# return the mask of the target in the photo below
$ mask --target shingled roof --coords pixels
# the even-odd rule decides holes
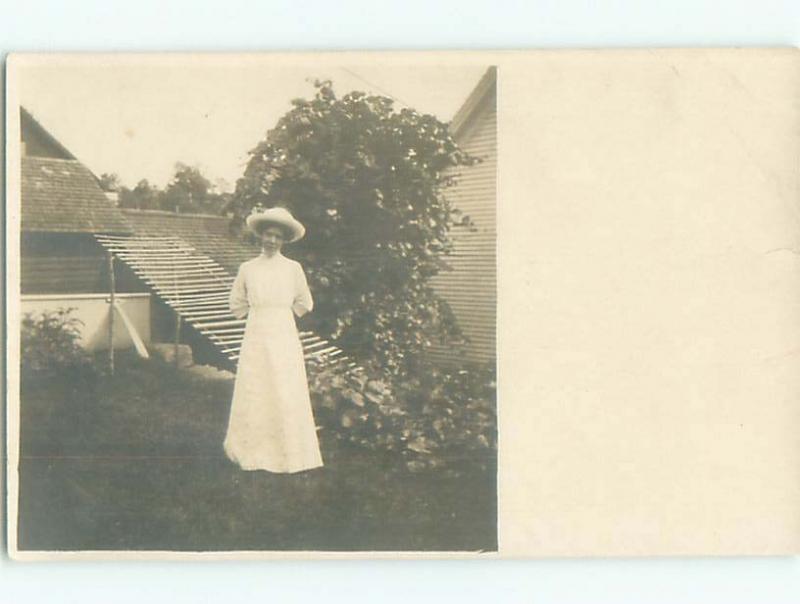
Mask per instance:
[[[120,211],[105,195],[93,174],[77,160],[46,157],[24,156],[22,160],[21,189],[21,225],[23,231],[91,233],[131,233],[132,229]]]
[[[232,234],[229,229],[230,220],[223,216],[203,214],[178,214],[164,211],[123,209],[123,214],[138,235],[157,236],[175,236],[181,238],[199,251],[210,257],[234,275],[241,263],[252,258],[260,252],[258,246],[246,242],[237,234]]]

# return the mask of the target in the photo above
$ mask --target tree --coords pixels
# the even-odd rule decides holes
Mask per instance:
[[[164,190],[161,204],[163,209],[178,212],[200,212],[205,205],[211,186],[211,182],[203,176],[198,168],[189,166],[179,162],[175,166],[175,172],[172,179]]]
[[[433,338],[448,339],[459,332],[448,304],[434,293],[429,280],[441,269],[442,257],[451,250],[450,229],[464,220],[443,194],[455,181],[453,169],[476,161],[458,148],[445,125],[435,117],[409,109],[395,110],[392,99],[353,92],[337,99],[330,81],[316,82],[314,99],[294,99],[292,108],[254,149],[230,205],[239,224],[254,206],[286,205],[307,227],[308,236],[290,249],[305,266],[318,304],[309,325],[363,362],[399,376],[417,369],[423,351]]]
[[[114,173],[103,173],[99,178],[99,184],[101,188],[104,192],[118,192],[122,188],[121,185],[120,180],[118,175]]]
[[[217,191],[215,186],[201,172],[199,168],[178,162],[175,166],[175,174],[163,192],[161,199],[161,206],[163,210],[185,213],[219,213],[228,201],[228,196]]]
[[[156,186],[151,185],[147,179],[141,179],[132,190],[126,187],[122,187],[119,193],[119,206],[123,208],[144,209],[158,209],[161,192]]]

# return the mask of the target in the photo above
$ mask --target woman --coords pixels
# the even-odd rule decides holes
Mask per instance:
[[[277,473],[292,473],[323,466],[310,400],[302,349],[293,314],[299,317],[312,310],[313,303],[304,272],[300,264],[281,255],[283,243],[296,241],[305,235],[305,228],[284,208],[272,208],[265,211],[251,214],[246,221],[248,227],[261,239],[262,255],[241,265],[231,291],[229,303],[231,312],[238,318],[247,318],[244,340],[241,347],[229,421],[224,447],[227,456],[245,470],[265,470]]]

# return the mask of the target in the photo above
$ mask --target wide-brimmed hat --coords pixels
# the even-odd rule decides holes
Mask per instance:
[[[274,224],[286,229],[291,235],[287,242],[293,242],[302,238],[305,233],[305,227],[298,221],[297,221],[287,209],[280,207],[277,207],[264,210],[255,210],[247,217],[246,222],[247,227],[256,234],[259,234],[259,229],[263,228],[266,224]]]

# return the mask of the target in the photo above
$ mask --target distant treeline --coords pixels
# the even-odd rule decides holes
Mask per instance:
[[[163,190],[146,179],[140,180],[132,189],[121,185],[118,175],[105,173],[100,176],[100,185],[104,191],[117,193],[119,207],[149,210],[159,210],[183,213],[199,213],[220,214],[224,213],[230,201],[231,194],[221,190],[226,184],[222,182],[215,184],[204,177],[198,168],[177,162],[173,177]]]

